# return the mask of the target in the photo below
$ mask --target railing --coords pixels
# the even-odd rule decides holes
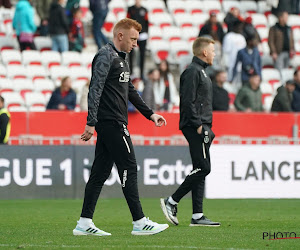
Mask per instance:
[[[17,137],[10,137],[9,145],[95,145],[96,143],[97,137],[93,136],[90,140],[86,142],[81,140],[79,135],[74,135],[70,137],[50,137],[39,135],[21,135]],[[295,139],[283,136],[273,136],[261,138],[257,137],[245,137],[233,136],[229,135],[227,136],[216,137],[213,142],[215,144],[228,144],[251,145],[292,145],[300,145],[300,140],[297,138]],[[159,136],[155,137],[151,137],[139,135],[131,135],[133,145],[139,145],[162,146],[187,146],[188,144],[186,140],[183,136],[178,135],[165,137]]]

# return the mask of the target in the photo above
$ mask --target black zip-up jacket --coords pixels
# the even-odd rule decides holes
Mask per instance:
[[[69,30],[68,22],[66,14],[64,9],[60,4],[56,3],[52,3],[50,7],[49,22],[49,31],[50,35],[57,35],[68,34]]]
[[[140,33],[144,33],[144,32],[148,33],[148,28],[149,24],[148,17],[148,12],[146,8],[142,7],[138,7],[135,5],[134,5],[128,8],[128,10],[127,17],[135,20],[141,24],[142,25],[142,29]]]
[[[197,57],[194,56],[192,62],[185,70],[180,77],[180,118],[179,129],[183,130],[183,128],[188,126],[197,128],[204,124],[205,124],[211,127],[212,125],[212,84],[211,80],[207,74],[206,75],[205,68],[209,65]]]
[[[126,53],[118,51],[111,42],[101,48],[95,56],[92,63],[92,75],[88,97],[88,108],[87,125],[94,126],[98,123],[109,121],[115,121],[123,123],[127,125],[128,123],[128,99],[148,120],[153,113],[153,112],[144,102],[132,84],[130,77],[130,72],[128,63],[125,59],[126,57]]]

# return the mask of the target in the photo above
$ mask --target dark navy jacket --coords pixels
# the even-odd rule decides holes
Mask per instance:
[[[292,108],[292,110],[296,112],[300,112],[300,86],[297,82],[296,87],[293,93]]]

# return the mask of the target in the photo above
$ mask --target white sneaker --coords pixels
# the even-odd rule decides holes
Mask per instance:
[[[78,221],[76,227],[73,231],[73,235],[85,235],[102,236],[110,236],[111,234],[99,229],[99,228],[96,227],[93,222],[88,226],[79,225]]]
[[[142,221],[138,223],[137,222],[133,222],[133,229],[131,233],[133,235],[151,235],[159,233],[163,231],[169,227],[169,225],[167,224],[159,224],[150,220],[151,219],[147,218],[144,217]]]

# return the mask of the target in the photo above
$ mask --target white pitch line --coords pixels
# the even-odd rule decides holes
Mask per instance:
[[[222,249],[223,250],[253,250],[255,249],[250,249],[232,248],[228,248],[210,247],[206,247],[200,246],[202,247],[192,246],[177,246],[149,245],[144,245],[132,246],[128,245],[125,247],[132,248],[163,248],[172,249],[176,248],[177,249],[199,249],[218,250]],[[0,244],[0,247],[20,247],[18,246],[25,247],[31,247],[50,248],[93,248],[93,246],[67,245],[54,245],[28,244]],[[111,245],[104,247],[113,248],[120,248],[120,245]]]

